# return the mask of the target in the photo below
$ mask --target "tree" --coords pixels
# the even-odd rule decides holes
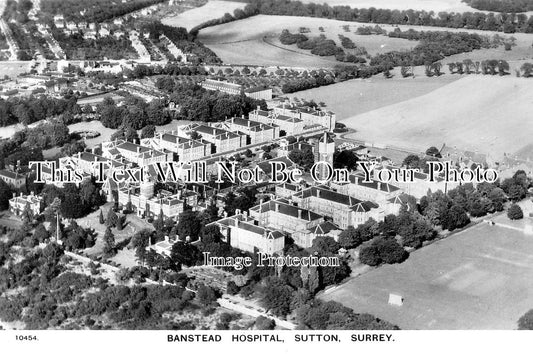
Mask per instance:
[[[149,229],[143,229],[134,234],[131,241],[132,246],[135,248],[137,258],[144,264],[146,253],[146,249],[150,244],[150,239],[153,232]]]
[[[154,125],[146,125],[141,131],[141,139],[149,138],[153,138],[155,134],[156,129]]]
[[[350,249],[358,247],[362,242],[360,235],[357,231],[353,226],[349,226],[347,229],[342,231],[339,236],[338,241],[341,247],[345,248],[346,249]]]
[[[177,225],[177,232],[180,237],[180,240],[184,241],[188,239],[190,242],[198,240],[200,234],[201,224],[198,213],[190,210],[187,210],[180,214],[179,221]]]
[[[408,155],[404,160],[402,164],[404,166],[407,168],[418,168],[420,164],[420,157],[416,155]]]
[[[115,238],[112,232],[110,227],[107,227],[104,235],[103,242],[104,242],[103,253],[106,257],[111,257],[116,254],[116,249]]]
[[[443,229],[446,229],[452,231],[456,229],[461,228],[465,226],[470,223],[470,220],[464,209],[457,205],[453,205],[450,209],[445,212],[442,218],[441,222]]]
[[[521,330],[533,330],[533,310],[530,310],[520,318],[518,322],[518,329]]]
[[[216,301],[218,297],[216,292],[210,287],[206,286],[202,284],[203,285],[200,285],[196,294],[196,296],[198,300],[202,305],[206,306],[210,305]]]
[[[115,227],[118,221],[118,217],[116,213],[114,212],[113,208],[110,208],[108,212],[105,224],[108,227]]]
[[[105,219],[104,218],[102,209],[100,209],[99,218],[99,223],[103,225],[105,223]]]
[[[380,264],[382,262],[380,257],[378,248],[374,245],[372,244],[368,244],[370,245],[365,245],[361,247],[359,254],[359,259],[361,263],[371,266],[376,266]]]
[[[28,203],[27,202],[20,216],[21,219],[24,225],[30,225],[34,220],[34,214],[30,207],[30,204]]]
[[[9,205],[9,201],[12,197],[12,190],[10,186],[5,182],[2,180],[0,180],[0,210],[4,210],[8,209]]]
[[[281,279],[274,277],[265,278],[265,285],[262,292],[261,303],[276,316],[285,317],[290,311],[292,296],[294,291],[292,287],[284,283]]]
[[[236,284],[234,281],[228,281],[227,284],[227,293],[230,295],[235,295],[239,293],[240,289]]]
[[[173,246],[171,250],[171,259],[175,264],[180,265],[191,266],[195,265],[198,260],[199,260],[201,255],[198,249],[193,245],[189,243],[185,242],[176,242]]]
[[[378,249],[381,260],[385,263],[389,264],[400,263],[407,258],[407,253],[402,246],[398,244],[394,238],[387,238],[379,237],[374,240],[373,243]]]
[[[273,330],[275,327],[275,321],[266,317],[262,316],[260,316],[256,318],[255,323],[255,328],[258,330]]]
[[[139,137],[136,130],[130,127],[127,127],[124,133],[124,139],[127,141],[136,143],[139,141]]]
[[[518,220],[523,218],[523,212],[521,208],[518,204],[512,204],[508,210],[507,215],[511,220]]]
[[[309,149],[305,150],[293,149],[289,154],[289,159],[306,170],[307,171],[309,171],[312,167],[313,166],[315,161],[313,152]]]
[[[39,241],[37,242],[43,243],[47,241],[50,237],[50,235],[42,223],[41,223],[37,225],[34,232],[34,237]]]
[[[521,71],[523,72],[522,76],[528,78],[533,76],[533,64],[531,63],[524,63],[521,67]]]
[[[333,167],[337,169],[345,168],[349,170],[355,170],[357,167],[358,158],[354,152],[349,150],[344,150],[342,151],[336,151],[334,155],[334,165]]]
[[[210,225],[205,227],[202,231],[201,241],[205,244],[216,243],[220,243],[221,241],[222,235],[218,226],[219,225]]]
[[[330,255],[334,255],[338,253],[340,246],[332,237],[326,236],[319,236],[314,239],[312,243],[312,248],[311,246],[312,251],[317,253],[322,256]]]
[[[439,150],[436,147],[432,146],[426,150],[426,155],[434,157],[440,158],[442,157]]]

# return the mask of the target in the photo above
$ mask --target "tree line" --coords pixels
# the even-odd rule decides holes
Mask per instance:
[[[176,118],[195,121],[210,122],[222,121],[235,116],[249,115],[247,114],[254,110],[259,106],[266,110],[267,106],[265,100],[258,100],[248,97],[243,94],[239,95],[232,95],[215,91],[209,91],[196,84],[185,84],[178,81],[171,77],[161,77],[156,82],[156,87],[168,93],[169,95],[169,101],[174,103],[180,107]]]
[[[69,99],[60,99],[48,97],[43,95],[37,96],[32,95],[28,97],[16,97],[5,99],[0,98],[0,126],[7,126],[13,124],[20,123],[26,125],[51,117],[60,115],[66,113],[77,114],[82,112],[77,104],[75,98]]]
[[[495,12],[516,13],[529,11],[533,11],[533,0],[462,0],[466,3],[473,8],[478,10]]]
[[[244,9],[235,11],[234,15],[226,14],[223,18],[205,23],[194,29],[195,34],[202,28],[220,24],[256,15],[274,15],[312,17],[367,23],[405,25],[413,25],[456,28],[473,29],[511,33],[517,32],[528,33],[533,33],[533,16],[528,16],[524,14],[507,13],[503,12],[499,14],[478,12],[467,12],[463,13],[451,12],[439,12],[420,10],[396,10],[371,8],[365,9],[352,8],[348,6],[331,6],[327,4],[318,4],[314,3],[304,4],[298,1],[274,0],[252,0]]]

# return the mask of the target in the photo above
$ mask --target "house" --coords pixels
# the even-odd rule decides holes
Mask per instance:
[[[113,36],[117,39],[119,39],[124,36],[125,36],[125,33],[123,31],[117,30],[113,32]]]
[[[65,28],[64,16],[62,15],[55,15],[53,19],[54,25],[56,28],[61,29]]]
[[[106,37],[110,35],[110,33],[109,29],[102,27],[101,27],[98,32],[98,35],[101,37]]]
[[[4,169],[0,170],[0,179],[4,181],[7,184],[17,189],[19,189],[25,186],[26,184],[26,176],[22,174],[8,170]]]
[[[96,31],[85,31],[83,35],[84,39],[96,39],[96,35],[97,35]]]
[[[29,195],[23,195],[21,192],[19,196],[13,193],[13,198],[9,200],[9,208],[10,212],[16,215],[20,215],[24,210],[28,204],[30,209],[34,215],[39,215],[43,211],[44,207],[43,197],[39,196],[35,196],[33,192]]]
[[[67,22],[66,23],[66,29],[72,31],[77,30],[77,24],[73,21],[69,21]]]

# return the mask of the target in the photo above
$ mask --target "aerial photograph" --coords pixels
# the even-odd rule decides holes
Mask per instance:
[[[0,0],[0,329],[4,331],[70,330],[259,331],[282,333],[305,331],[375,331],[418,330],[533,330],[533,0]],[[352,337],[352,341],[371,340],[375,337]]]

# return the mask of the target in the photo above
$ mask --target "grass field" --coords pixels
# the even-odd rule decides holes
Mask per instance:
[[[450,146],[455,146],[465,149],[487,153],[496,158],[500,158],[503,153],[513,153],[524,147],[531,141],[533,101],[532,81],[524,78],[506,77],[489,77],[476,75],[463,78],[419,97],[351,117],[343,120],[346,125],[357,130],[353,137],[365,140],[399,146],[422,149],[432,146],[439,146],[445,143]]]
[[[241,2],[237,2],[216,0],[210,0],[206,5],[186,11],[176,16],[169,17],[162,19],[161,23],[168,25],[179,27],[183,27],[189,30],[209,20],[221,18],[226,13],[234,14],[233,13],[235,9],[242,8],[247,4]]]
[[[335,40],[340,47],[339,33],[353,39],[355,44],[366,48],[369,54],[373,55],[394,50],[407,50],[415,46],[418,42],[401,39],[375,35],[367,36],[358,35],[354,33],[357,27],[354,23],[327,19],[285,16],[273,16],[259,15],[250,18],[208,28],[201,31],[199,37],[200,41],[214,51],[225,63],[255,65],[276,65],[306,67],[331,67],[340,63],[332,57],[320,57],[312,54],[307,50],[300,49],[295,46],[289,46],[281,44],[278,37],[283,29],[287,29],[295,33],[302,27],[306,27],[311,31],[308,36],[317,36],[323,33],[329,39]],[[350,33],[344,31],[342,26],[350,25]],[[319,31],[319,27],[323,27],[324,32]]]
[[[336,113],[338,121],[344,119],[424,95],[459,79],[459,76],[445,75],[438,78],[430,78],[420,75],[415,78],[404,79],[398,74],[393,78],[387,80],[381,75],[365,80],[360,79],[347,81],[333,85],[321,87],[286,95],[286,97],[296,97],[325,103],[329,109]]]
[[[0,77],[4,78],[5,74],[11,78],[14,78],[23,73],[28,73],[30,70],[31,62],[27,61],[26,62],[18,61],[14,62],[6,61],[0,61]]]
[[[203,29],[199,36],[200,41],[214,51],[225,63],[234,64],[261,65],[274,66],[278,65],[302,67],[331,67],[340,63],[331,57],[320,57],[312,54],[308,51],[299,49],[295,46],[285,46],[280,43],[278,37],[283,29],[288,29],[296,33],[300,27],[306,27],[311,31],[310,36],[315,36],[321,33],[318,28],[323,26],[326,37],[334,40],[340,45],[338,34],[342,34],[352,39],[356,45],[365,47],[371,55],[396,50],[408,50],[417,45],[417,42],[383,36],[361,36],[354,33],[358,26],[369,25],[326,19],[305,17],[257,15],[253,17]],[[517,46],[511,51],[504,51],[503,48],[478,51],[444,59],[443,62],[465,58],[478,59],[497,59],[512,60],[531,59],[533,55],[533,34],[514,33]],[[389,32],[398,27],[404,31],[411,28],[423,31],[445,31],[477,33],[481,35],[493,36],[497,32],[418,26],[403,26],[380,25],[384,29]],[[345,25],[350,26],[350,33],[343,31]],[[511,35],[497,34],[506,38]]]
[[[355,278],[335,289],[319,297],[325,300],[334,300],[352,308],[357,312],[367,312],[398,325],[403,329],[516,329],[518,319],[533,306],[533,235],[526,235],[521,232],[483,223],[412,253],[407,261],[399,265],[386,265]],[[400,307],[388,305],[389,293],[399,294],[404,297],[404,304]]]

